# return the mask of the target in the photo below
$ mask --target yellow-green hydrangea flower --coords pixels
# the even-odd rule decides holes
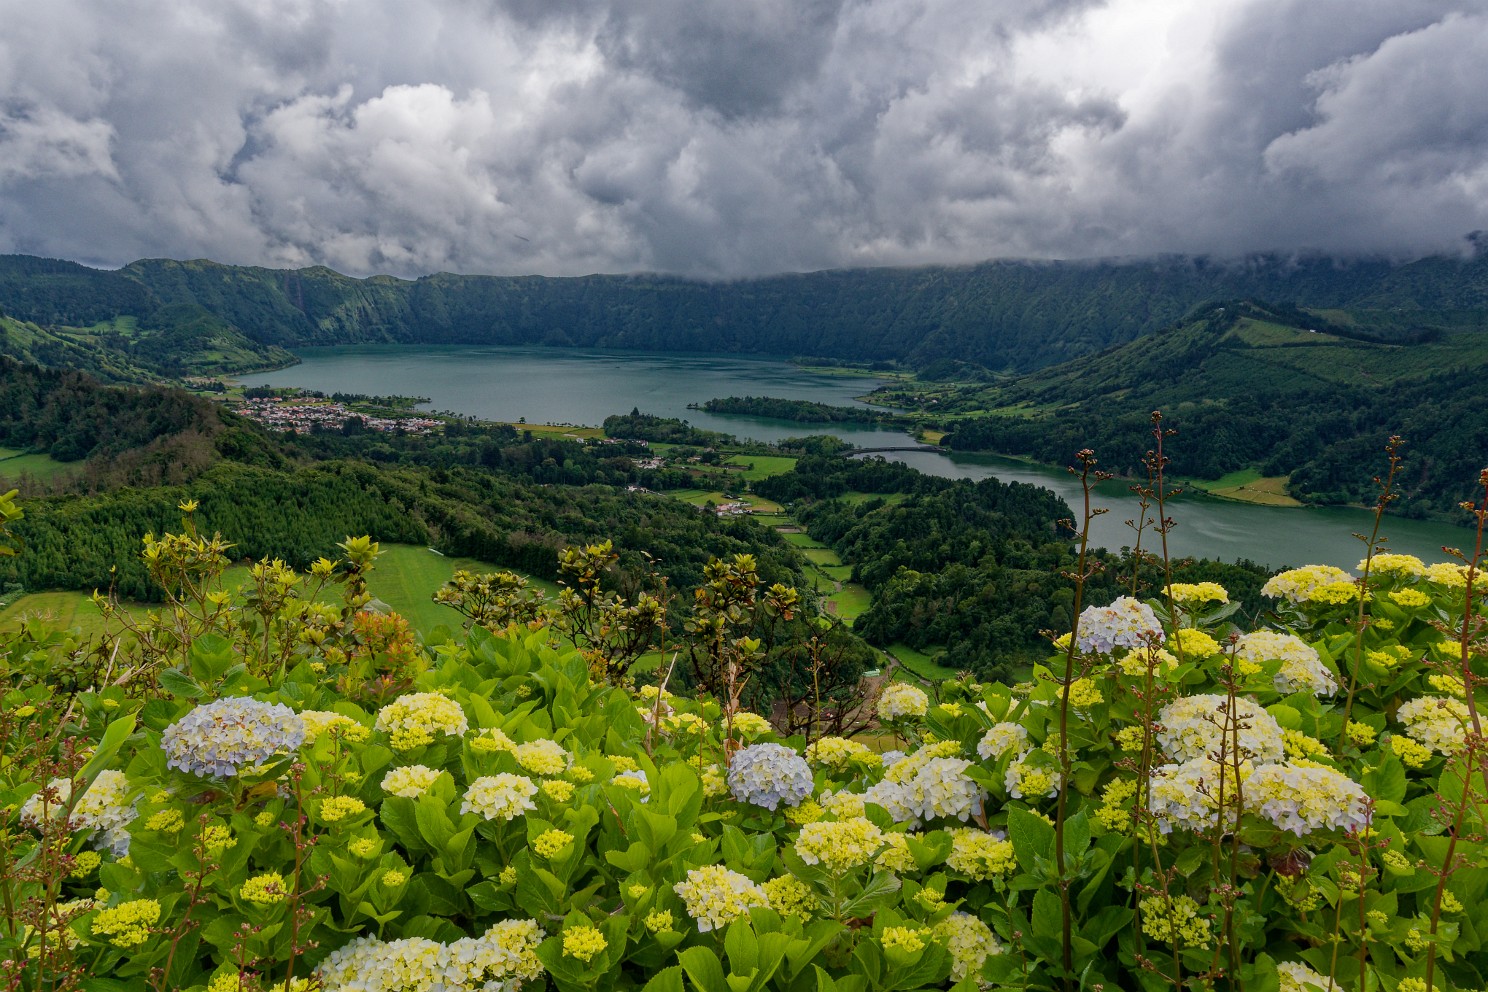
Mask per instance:
[[[122,903],[118,906],[99,910],[92,921],[92,931],[94,935],[107,937],[114,946],[127,949],[140,946],[148,939],[151,929],[160,921],[161,907],[158,901],[151,899],[138,899]]]
[[[894,949],[909,954],[920,952],[926,947],[927,932],[920,928],[914,927],[892,926],[884,928],[880,935],[881,944],[886,949]]]
[[[332,796],[326,798],[322,801],[319,813],[320,819],[326,823],[336,823],[364,812],[367,808],[364,802],[356,797],[346,796]]]
[[[1009,874],[1016,866],[1012,843],[981,829],[968,827],[949,830],[954,845],[946,861],[947,866],[976,880],[987,880]]]
[[[532,850],[539,856],[545,859],[551,859],[571,846],[574,840],[574,835],[558,829],[550,829],[537,836],[532,842]]]
[[[387,733],[394,750],[406,750],[432,743],[436,736],[462,736],[469,731],[469,722],[458,703],[438,693],[422,692],[403,695],[379,710],[374,725],[376,730]]]
[[[1201,915],[1201,909],[1193,899],[1185,895],[1166,897],[1160,894],[1155,894],[1139,900],[1143,932],[1153,940],[1193,948],[1207,948],[1212,940],[1212,921],[1206,916]]]
[[[870,863],[883,845],[882,832],[870,821],[860,816],[840,821],[809,823],[802,827],[794,846],[795,853],[805,862],[812,865],[820,864],[836,876]]]
[[[598,929],[592,926],[576,926],[564,930],[562,938],[562,949],[563,955],[588,963],[596,956],[604,951],[608,945],[606,938]]]
[[[288,894],[285,879],[277,872],[270,872],[251,877],[244,882],[240,890],[240,896],[247,901],[262,905],[271,905],[284,902]]]
[[[804,921],[809,920],[820,904],[810,886],[793,876],[785,875],[767,880],[763,885],[770,908],[781,915],[787,917],[794,916]]]

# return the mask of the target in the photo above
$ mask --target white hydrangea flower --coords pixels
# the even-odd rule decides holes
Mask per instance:
[[[1360,785],[1341,773],[1321,765],[1283,764],[1260,765],[1244,782],[1244,799],[1247,808],[1268,820],[1280,829],[1289,831],[1299,836],[1323,829],[1358,831],[1370,825],[1368,797]]]
[[[1307,603],[1314,589],[1331,584],[1354,582],[1354,577],[1342,569],[1328,565],[1311,565],[1282,572],[1268,580],[1262,587],[1261,594],[1273,598],[1283,598],[1295,604]]]
[[[988,956],[1004,953],[1004,949],[988,926],[978,918],[966,912],[956,911],[936,924],[932,932],[933,938],[949,952],[952,963],[951,982],[959,982],[968,976],[978,976]],[[977,984],[984,988],[989,985],[986,981],[977,977]]]
[[[1176,827],[1198,832],[1212,829],[1220,825],[1219,805],[1222,795],[1226,811],[1225,830],[1233,830],[1238,821],[1238,804],[1235,800],[1236,788],[1236,770],[1232,763],[1224,766],[1207,757],[1199,757],[1180,764],[1167,764],[1154,769],[1149,781],[1148,806],[1160,831],[1165,834]],[[1251,766],[1245,762],[1238,768],[1241,785],[1251,772]]]
[[[418,764],[395,768],[386,774],[381,783],[382,790],[390,795],[413,799],[425,794],[442,773],[437,769]]]
[[[864,800],[881,806],[898,822],[916,822],[940,818],[954,818],[964,822],[982,811],[985,795],[980,787],[965,774],[972,762],[961,758],[932,756],[933,752],[922,750],[894,764],[880,782],[874,784],[863,795]]]
[[[1015,722],[999,722],[989,729],[978,744],[977,750],[980,757],[986,760],[997,760],[1010,751],[1023,751],[1027,748],[1028,732],[1024,727]]]
[[[330,953],[314,971],[324,992],[433,992],[436,988],[445,992],[514,992],[525,982],[539,978],[544,970],[534,950],[544,937],[534,919],[500,921],[479,937],[468,937],[446,944],[424,938],[404,938],[385,942],[367,934]]]
[[[880,719],[890,722],[903,719],[918,719],[924,717],[928,709],[928,696],[923,690],[904,682],[893,682],[886,686],[878,699],[876,711]]]
[[[1301,962],[1278,962],[1277,966],[1280,992],[1336,992],[1338,986],[1333,982]]]
[[[677,895],[682,898],[687,912],[697,922],[699,933],[725,928],[729,923],[746,915],[751,908],[768,906],[768,897],[766,891],[747,877],[720,865],[711,865],[689,870],[684,881],[673,886]]]
[[[814,741],[806,747],[805,756],[809,762],[838,769],[844,769],[853,761],[877,763],[877,755],[861,742],[836,736],[827,736]]]
[[[540,739],[517,745],[514,750],[514,755],[519,765],[526,771],[536,774],[547,776],[559,775],[569,767],[570,755],[561,745],[551,739]]]
[[[805,760],[790,748],[774,743],[762,743],[742,748],[734,757],[728,773],[728,781],[731,793],[738,801],[750,803],[773,811],[783,802],[788,806],[795,806],[811,794],[813,787],[812,773]]]
[[[1470,714],[1465,702],[1449,697],[1425,696],[1409,700],[1402,704],[1397,711],[1397,719],[1405,725],[1407,735],[1439,754],[1448,755],[1463,749],[1465,732],[1470,725]]]
[[[1031,752],[1025,752],[1008,765],[1004,778],[1004,786],[1011,797],[1025,799],[1052,798],[1058,795],[1062,782],[1062,777],[1058,769],[1049,764],[1030,760]]]
[[[1080,614],[1076,647],[1080,652],[1108,654],[1119,648],[1131,649],[1150,644],[1160,643],[1163,639],[1161,626],[1151,608],[1132,597],[1122,596],[1106,607],[1088,607]]]
[[[380,709],[375,720],[374,729],[388,733],[395,750],[405,750],[432,743],[437,736],[462,736],[469,731],[468,719],[458,703],[438,693],[423,692],[403,695]]]
[[[106,770],[99,773],[82,795],[73,803],[73,783],[69,778],[52,779],[43,790],[31,796],[23,803],[19,812],[20,821],[25,826],[41,831],[47,823],[60,822],[67,813],[66,827],[70,832],[93,831],[92,844],[95,850],[107,850],[118,858],[128,853],[130,840],[128,826],[136,817],[135,797],[124,773],[116,770]]]
[[[1176,700],[1163,708],[1158,715],[1157,739],[1165,755],[1179,763],[1212,755],[1227,754],[1231,746],[1229,697],[1218,694],[1201,694]],[[1269,713],[1248,698],[1235,697],[1234,719],[1238,722],[1238,743],[1243,752],[1241,757],[1259,762],[1277,762],[1285,758],[1284,738],[1280,727]]]
[[[460,810],[462,814],[473,812],[488,820],[512,820],[517,816],[536,808],[531,798],[538,792],[538,786],[530,779],[523,776],[507,773],[480,777],[471,782],[465,794]]]
[[[306,728],[301,718],[285,705],[268,703],[245,697],[227,697],[198,706],[167,728],[162,735],[161,745],[168,757],[166,766],[205,777],[226,778],[237,775],[241,769],[260,765],[276,756],[296,751],[306,739]]]
[[[1267,630],[1261,630],[1242,635],[1237,643],[1236,658],[1239,662],[1261,663],[1280,660],[1283,664],[1274,677],[1275,688],[1281,693],[1308,692],[1320,696],[1332,695],[1337,690],[1337,683],[1332,674],[1321,661],[1317,651],[1295,635]]]

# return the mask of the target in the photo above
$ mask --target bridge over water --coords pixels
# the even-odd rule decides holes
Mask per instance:
[[[844,456],[851,457],[859,455],[875,453],[910,451],[935,452],[940,452],[944,453],[947,449],[929,445],[913,445],[909,446],[891,446],[847,449],[841,452]]]

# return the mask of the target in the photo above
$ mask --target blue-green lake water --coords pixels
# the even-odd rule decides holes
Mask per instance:
[[[706,413],[687,405],[730,395],[771,396],[869,408],[855,398],[874,388],[873,378],[812,372],[772,358],[484,346],[362,346],[303,350],[300,366],[242,377],[245,384],[293,385],[325,391],[427,396],[430,408],[494,420],[598,426],[606,416],[631,410],[688,420],[693,426],[763,441],[816,433],[837,435],[863,448],[912,444],[905,434],[871,425],[825,425]],[[1197,495],[1184,495],[1169,507],[1177,524],[1169,536],[1170,554],[1234,560],[1244,558],[1275,566],[1322,562],[1352,569],[1362,555],[1362,544],[1351,535],[1372,529],[1372,513],[1354,508],[1281,508],[1238,503]],[[1064,471],[994,456],[913,451],[886,455],[928,474],[946,477],[1028,482],[1055,490],[1075,508],[1080,504],[1078,482]],[[1429,561],[1443,560],[1442,545],[1470,548],[1473,535],[1464,528],[1391,517],[1384,523],[1390,551],[1415,554]],[[1100,485],[1095,504],[1110,511],[1097,518],[1091,532],[1096,544],[1114,549],[1133,544],[1134,534],[1124,523],[1139,512],[1126,482],[1114,481]]]

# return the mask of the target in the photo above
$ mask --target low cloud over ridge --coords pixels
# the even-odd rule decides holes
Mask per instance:
[[[653,270],[716,278],[845,266],[1053,257],[1303,249],[1407,255],[1454,249],[1488,214],[1488,12],[1471,0],[1111,0],[986,0],[623,0],[223,0],[213,3],[0,0],[0,250],[67,257],[105,266],[156,255],[413,275],[436,271],[567,274]]]

